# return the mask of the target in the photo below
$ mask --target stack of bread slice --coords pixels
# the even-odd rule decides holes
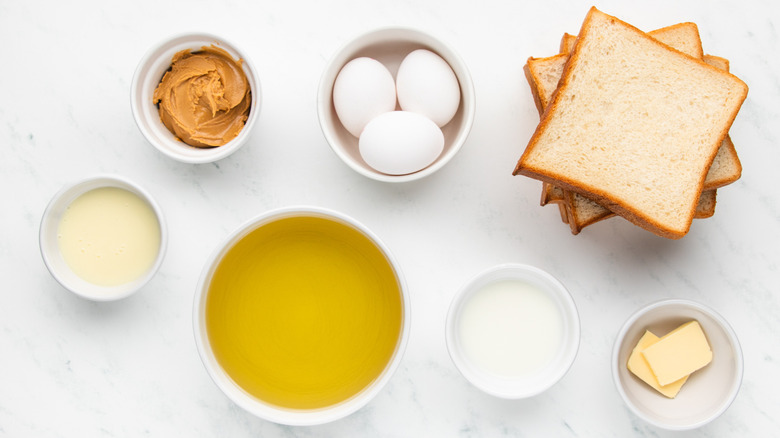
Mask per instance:
[[[688,232],[693,218],[710,217],[714,213],[716,190],[737,180],[741,174],[741,165],[728,131],[747,94],[747,85],[728,72],[728,60],[704,54],[697,26],[692,23],[682,23],[647,33],[591,7],[578,36],[564,34],[559,55],[545,58],[529,58],[525,71],[540,114],[540,123],[513,172],[543,181],[541,204],[558,203],[562,218],[575,234],[592,223],[618,215],[662,237],[680,238]]]

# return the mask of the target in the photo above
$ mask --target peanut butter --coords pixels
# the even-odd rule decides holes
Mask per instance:
[[[164,124],[175,136],[188,145],[199,147],[214,147],[224,145],[237,136],[244,126],[249,114],[251,99],[251,90],[240,59],[236,61],[224,50],[212,45],[195,52],[184,50],[173,55],[171,69],[165,73],[153,96],[153,102],[158,105],[161,119]]]

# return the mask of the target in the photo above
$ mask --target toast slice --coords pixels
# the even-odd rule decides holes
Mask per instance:
[[[594,7],[588,13],[559,85],[514,172],[558,185],[565,189],[579,192],[642,227],[663,237],[680,238],[689,230],[705,177],[717,151],[747,94],[747,87],[741,80],[667,46],[625,22],[601,12]]]

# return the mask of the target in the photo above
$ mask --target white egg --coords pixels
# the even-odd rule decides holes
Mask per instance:
[[[430,118],[440,127],[444,126],[453,118],[459,107],[461,96],[458,80],[450,65],[438,55],[428,50],[418,49],[408,54],[401,63],[396,78],[396,85],[399,104],[404,111],[410,111],[422,114]]]
[[[420,114],[406,111],[394,111],[379,115],[367,124],[359,139],[359,152],[366,163],[377,171],[387,174],[396,175],[408,174],[421,170],[435,161],[443,151],[444,143],[444,137],[440,128],[428,118]]]
[[[372,119],[380,114],[394,110],[396,106],[396,92],[395,85],[392,75],[384,65],[375,59],[364,57],[350,60],[340,71],[334,83],[333,92],[333,102],[337,116],[346,130],[356,137],[359,137],[366,124]]]

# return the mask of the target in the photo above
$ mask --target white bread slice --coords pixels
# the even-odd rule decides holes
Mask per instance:
[[[559,54],[569,54],[572,50],[576,41],[577,35],[572,35],[568,33],[564,33],[560,43]]]
[[[697,24],[690,22],[683,22],[649,32],[647,33],[660,41],[674,48],[695,58],[702,58],[704,55]],[[564,33],[560,45],[560,54],[569,54],[572,50],[578,36]]]
[[[704,185],[704,190],[719,188],[734,182],[741,177],[742,167],[735,148],[729,134],[724,139],[718,152],[708,172]],[[728,59],[711,55],[704,55],[702,60],[706,63],[721,70],[728,72],[730,67]]]
[[[566,191],[547,183],[543,183],[542,196],[542,206],[549,202],[554,202],[558,204],[564,222],[569,224],[573,234],[577,234],[585,227],[604,219],[615,216],[613,212],[581,194],[574,193],[570,194]],[[708,218],[714,214],[716,190],[710,190],[729,184],[741,176],[741,165],[731,139],[727,136],[719,149],[705,180],[704,189],[697,205],[694,218]],[[576,36],[566,33],[561,40],[561,50],[566,53],[546,58],[530,58],[526,67],[526,75],[541,115],[556,88],[571,46],[576,40]],[[684,53],[701,57],[709,64],[725,71],[729,70],[729,61],[724,58],[703,54],[698,28],[694,23],[681,23],[652,31],[647,33],[658,40],[675,48],[682,48]]]
[[[526,66],[527,70],[527,77],[532,91],[541,106],[539,110],[540,116],[548,104],[557,86],[565,64],[568,59],[568,53],[542,58],[529,58]],[[703,52],[699,35],[698,28],[694,23],[687,22],[673,25],[652,31],[648,33],[656,39],[691,56],[703,58],[706,63],[725,71],[729,71],[729,62],[725,58],[709,55],[702,55]],[[741,175],[741,164],[731,139],[727,136],[724,140],[708,173],[704,185],[704,190],[720,188],[739,179]],[[577,37],[566,33],[563,38],[562,45],[566,42],[573,43]]]
[[[542,197],[540,203],[542,207],[550,203],[563,202],[564,200],[563,190],[558,187],[548,183],[543,183]]]
[[[723,187],[736,181],[741,177],[742,167],[733,143],[728,134],[724,139],[707,174],[704,184],[704,190],[712,190]]]
[[[572,233],[576,235],[584,228],[592,224],[611,217],[615,217],[614,213],[582,195],[569,191],[565,191],[549,183],[543,183],[542,197],[540,203],[543,207],[548,204],[557,204],[562,222],[569,225]],[[714,215],[716,200],[716,190],[705,190],[700,196],[694,218],[699,219],[708,218]]]
[[[592,8],[589,12],[556,92],[514,172],[559,185],[563,188],[582,193],[638,225],[664,237],[681,238],[689,229],[707,170],[747,94],[747,86],[735,76],[720,71],[667,46],[628,24]]]
[[[561,219],[564,223],[568,223],[568,213],[564,203],[563,190],[551,184],[543,183],[543,188],[540,203],[541,206],[545,206],[549,203],[553,203],[558,205]]]
[[[557,86],[568,57],[568,53],[545,58],[529,58],[526,66],[528,71],[527,75],[533,94],[537,97],[540,116],[548,104]],[[711,55],[699,55],[703,52],[697,26],[692,23],[681,23],[652,31],[647,33],[660,41],[683,52],[696,57],[700,57],[708,64],[725,71],[729,71],[729,63],[727,59]],[[742,167],[735,148],[729,136],[724,139],[704,182],[704,190],[715,189],[733,183],[741,177]],[[564,34],[574,38],[572,42],[576,40],[576,36]]]
[[[699,201],[697,205],[696,212],[694,218],[698,219],[702,219],[711,217],[714,215],[716,203],[717,190],[704,190],[700,196]]]
[[[613,212],[603,207],[594,201],[586,197],[571,191],[564,190],[563,193],[565,202],[564,203],[567,213],[568,221],[572,234],[578,234],[585,227],[605,219],[616,216]]]
[[[572,234],[576,235],[584,228],[600,221],[616,216],[613,212],[603,207],[594,201],[577,193],[569,191],[562,191],[564,202],[557,204],[565,211],[560,213],[567,218],[563,221],[570,226]],[[715,211],[717,190],[706,190],[701,193],[695,210],[694,218],[701,219],[712,217]]]
[[[563,221],[569,224],[573,234],[578,234],[583,228],[606,218],[613,217],[614,213],[582,195],[566,191],[547,183],[543,183],[542,198],[542,205],[552,202],[558,204]],[[704,187],[693,218],[707,218],[713,216],[716,203],[716,191],[712,189],[721,187],[737,180],[741,174],[741,164],[729,136],[727,136],[719,149],[705,180]],[[545,58],[531,58],[526,66],[526,73],[541,116],[558,83],[565,63],[577,37],[566,32],[561,41],[561,55]],[[724,71],[729,71],[729,62],[725,58],[703,54],[698,28],[694,23],[681,23],[652,31],[647,33],[660,41],[694,57],[702,57],[705,62]]]
[[[557,87],[564,70],[565,65],[569,58],[569,53],[542,58],[529,57],[527,61],[524,70],[537,106],[540,117],[543,115],[544,110],[548,105]]]

